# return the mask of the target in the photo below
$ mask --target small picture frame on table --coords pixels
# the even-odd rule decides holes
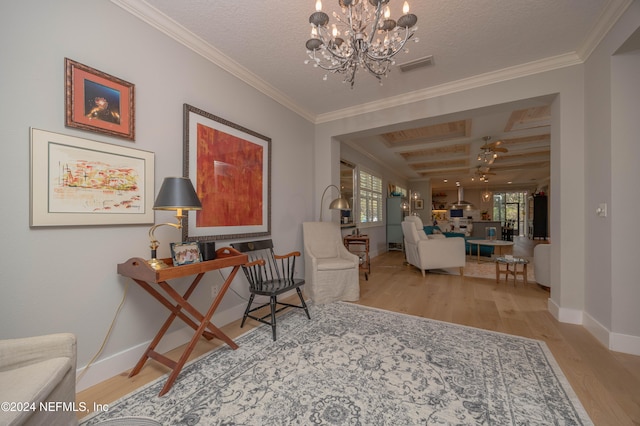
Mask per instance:
[[[179,266],[189,264],[198,263],[202,261],[202,255],[199,246],[198,242],[182,242],[180,243],[171,243],[171,253],[174,266]]]

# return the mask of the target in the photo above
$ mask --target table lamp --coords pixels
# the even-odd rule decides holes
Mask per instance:
[[[163,182],[152,209],[157,210],[171,210],[176,211],[176,215],[177,223],[162,223],[152,226],[149,231],[151,254],[151,258],[148,262],[153,269],[161,269],[169,266],[161,260],[157,259],[157,249],[159,244],[154,235],[154,230],[160,226],[166,225],[174,227],[178,229],[182,229],[182,220],[186,217],[183,213],[183,210],[201,210],[202,206],[195,190],[189,178],[183,177],[166,177]]]
[[[349,202],[343,197],[339,188],[335,185],[331,184],[326,187],[322,195],[321,201],[320,212],[320,221],[322,221],[323,200],[326,193],[332,186],[337,189],[339,193],[339,197],[333,200],[330,204],[329,209],[338,210],[344,210],[349,211],[350,207]]]

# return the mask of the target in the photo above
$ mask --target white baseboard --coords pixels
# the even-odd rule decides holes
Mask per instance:
[[[585,314],[584,327],[599,341],[607,348],[613,351],[625,353],[633,355],[640,355],[640,337],[612,332],[592,317],[586,313]]]
[[[583,326],[601,343],[608,348],[610,347],[610,331],[603,325],[587,313],[585,313]]]
[[[147,348],[151,341],[149,340],[119,353],[110,356],[104,359],[99,360],[92,364],[76,385],[76,392],[79,392],[110,378],[118,375],[134,367]],[[157,350],[160,353],[164,353],[189,342],[193,336],[193,329],[187,326],[166,334],[158,345]],[[244,303],[223,311],[217,312],[213,315],[212,323],[217,324],[227,324],[236,320],[242,317],[246,306]],[[77,378],[85,370],[86,365],[76,370]]]
[[[626,335],[618,333],[611,333],[610,338],[610,344],[609,349],[614,351],[621,352],[633,355],[640,356],[640,337],[638,336]]]
[[[583,324],[583,311],[575,309],[563,308],[558,305],[550,298],[548,300],[548,309],[553,316],[560,322],[581,325]]]
[[[633,355],[640,355],[640,337],[611,332],[610,330],[586,312],[561,308],[550,299],[548,301],[548,308],[550,312],[558,321],[568,323],[581,325],[601,343],[607,348],[613,351],[625,353]]]

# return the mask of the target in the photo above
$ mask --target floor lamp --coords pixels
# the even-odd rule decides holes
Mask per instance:
[[[320,213],[320,221],[322,221],[323,205],[324,198],[327,191],[332,187],[338,189],[339,197],[333,200],[330,204],[329,209],[335,210],[350,211],[351,209],[348,201],[344,198],[342,196],[340,189],[336,185],[330,184],[325,189],[323,193],[321,198]]]

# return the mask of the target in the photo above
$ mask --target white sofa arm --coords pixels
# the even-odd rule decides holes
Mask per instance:
[[[76,339],[74,335],[70,333],[59,333],[50,335],[11,339],[0,341],[0,370],[8,370],[22,367],[53,358],[62,357],[66,357],[74,360],[75,366],[76,350]]]
[[[534,257],[533,262],[534,272],[534,276],[537,283],[545,287],[551,287],[550,276],[550,262],[551,248],[550,244],[539,244],[534,247]]]

